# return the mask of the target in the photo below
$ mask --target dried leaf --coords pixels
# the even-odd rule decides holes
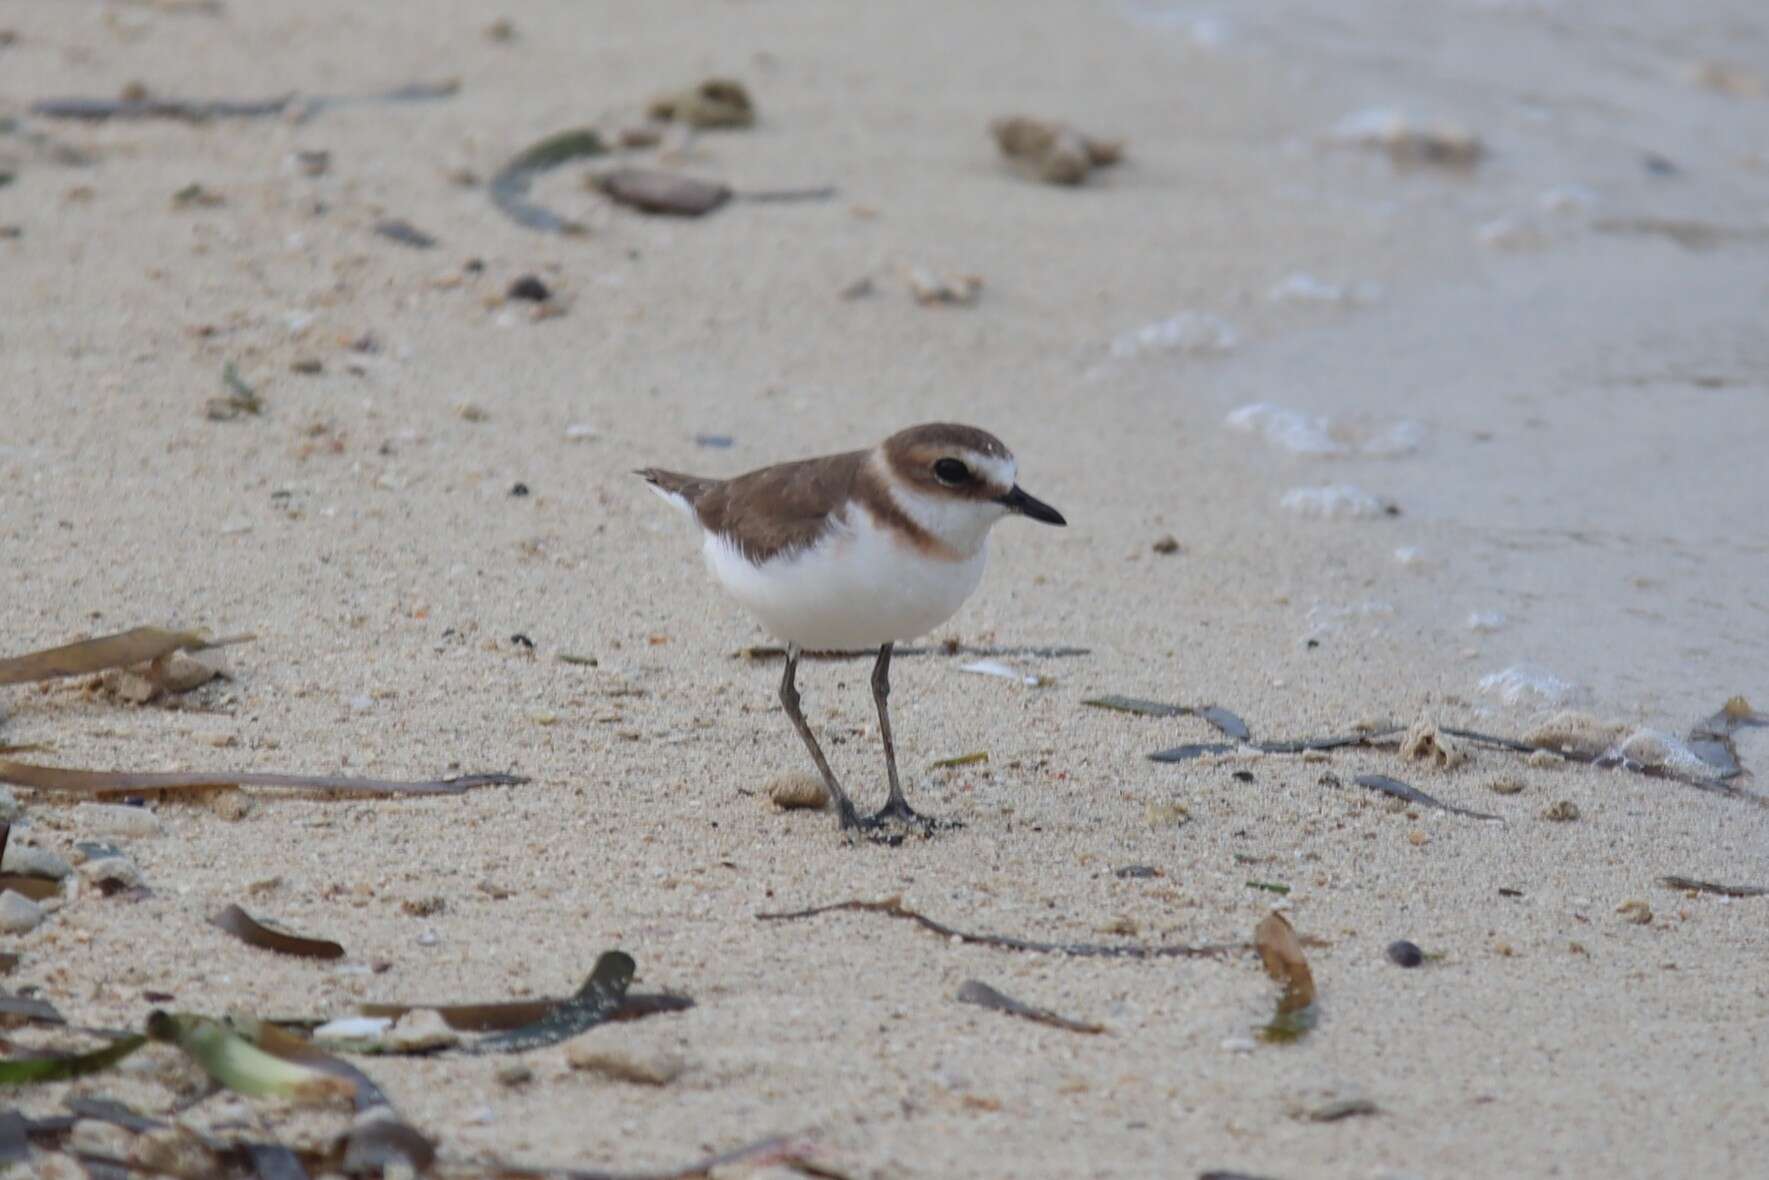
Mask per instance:
[[[1262,1031],[1262,1039],[1277,1043],[1291,1042],[1305,1034],[1314,1024],[1313,1006],[1316,995],[1312,974],[1292,926],[1280,913],[1273,911],[1256,926],[1254,945],[1268,974],[1284,986],[1273,1019]]]
[[[754,107],[750,97],[741,83],[730,79],[712,78],[686,90],[660,96],[650,103],[647,110],[650,118],[683,123],[692,127],[704,129],[748,127],[753,124],[755,117]]]
[[[1144,716],[1161,717],[1173,717],[1190,714],[1192,710],[1187,707],[1123,695],[1109,694],[1101,697],[1086,699],[1080,703],[1086,706]]]
[[[575,996],[553,1007],[535,1023],[488,1037],[465,1049],[471,1053],[520,1052],[559,1043],[611,1018],[619,1010],[637,966],[631,956],[617,950],[605,952],[599,957],[591,975]]]
[[[851,900],[797,911],[760,913],[754,915],[760,921],[780,921],[799,920],[837,911],[878,913],[911,921],[941,938],[960,943],[972,943],[1023,952],[1060,954],[1082,957],[1129,958],[1212,957],[1242,948],[1245,944],[1166,945],[1162,946],[1114,944],[1062,944],[1041,942],[994,934],[962,932],[906,907],[898,896],[880,901]]]
[[[335,959],[343,957],[345,952],[341,945],[333,941],[299,936],[266,926],[254,918],[235,903],[229,906],[212,920],[212,924],[251,946],[293,956],[324,959]]]
[[[397,1020],[414,1009],[428,1009],[438,1012],[451,1029],[464,1032],[493,1032],[514,1030],[540,1021],[559,1005],[570,1001],[570,997],[551,997],[535,1000],[505,1001],[445,1005],[423,1004],[365,1003],[357,1006],[363,1016]],[[683,1011],[695,1006],[695,1001],[685,996],[655,993],[629,993],[608,1019],[616,1022],[640,1019],[654,1014]]]
[[[1193,743],[1155,752],[1148,756],[1150,760],[1160,762],[1179,762],[1191,760],[1208,755],[1215,755],[1232,752],[1237,748],[1233,743]]]
[[[60,895],[60,886],[57,880],[47,878],[14,874],[0,875],[0,892],[10,891],[15,892],[33,901],[41,901]]]
[[[138,1134],[168,1126],[165,1122],[140,1115],[121,1103],[108,1099],[85,1096],[72,1096],[67,1099],[65,1105],[70,1112],[82,1118],[93,1119],[119,1126]]]
[[[335,776],[303,776],[253,772],[113,772],[51,767],[0,759],[0,782],[51,792],[97,798],[120,795],[210,790],[227,787],[265,787],[356,795],[458,795],[476,787],[521,785],[530,781],[525,777],[499,773],[475,774],[440,780],[409,782]]]
[[[979,980],[970,980],[961,985],[956,997],[959,1002],[972,1004],[1075,1032],[1087,1034],[1098,1034],[1106,1031],[1103,1025],[1075,1021],[1045,1009],[1029,1006],[1004,994]]]
[[[1501,821],[1503,817],[1476,811],[1445,803],[1405,783],[1385,775],[1373,774],[1358,775],[1353,781],[1359,785],[1419,805],[1439,809],[1455,814],[1486,821]]]
[[[1198,715],[1229,737],[1238,741],[1247,741],[1250,737],[1250,731],[1244,721],[1232,712],[1219,706],[1211,705],[1198,709]]]
[[[53,1005],[41,998],[0,993],[0,1026],[8,1027],[21,1024],[37,1024],[62,1025],[66,1023],[65,1019]]]
[[[430,249],[439,244],[434,236],[419,229],[403,219],[386,219],[375,223],[374,233],[397,243],[417,249]]]
[[[1014,116],[995,119],[989,127],[1003,155],[1031,175],[1050,183],[1070,185],[1081,183],[1092,169],[1118,163],[1123,154],[1123,143],[1091,138],[1062,123],[1023,116]]]
[[[33,1156],[29,1137],[30,1124],[21,1113],[13,1109],[0,1111],[0,1166],[10,1169],[11,1165],[29,1162]]]
[[[89,674],[116,668],[125,668],[161,659],[178,651],[199,651],[252,640],[256,636],[246,635],[211,640],[197,632],[175,631],[152,627],[140,627],[123,632],[55,647],[0,661],[0,685],[26,683]]]
[[[119,1039],[101,1049],[80,1055],[5,1060],[0,1062],[0,1085],[32,1084],[70,1079],[102,1071],[121,1061],[146,1043],[147,1037],[135,1035]]]
[[[655,170],[628,168],[593,177],[592,186],[615,202],[647,213],[691,217],[697,217],[712,212],[726,203],[732,195],[730,188],[722,184]]]

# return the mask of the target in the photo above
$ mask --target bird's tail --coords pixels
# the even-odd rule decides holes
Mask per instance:
[[[652,468],[645,468],[634,472],[646,481],[652,491],[690,517],[695,516],[695,503],[710,489],[720,481]]]

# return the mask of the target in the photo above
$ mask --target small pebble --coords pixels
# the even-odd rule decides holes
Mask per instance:
[[[424,947],[429,947],[437,945],[440,940],[438,934],[433,930],[426,930],[417,937],[417,944]]]
[[[395,1022],[383,1037],[383,1042],[388,1048],[402,1052],[414,1052],[451,1047],[460,1042],[460,1035],[449,1026],[441,1014],[433,1009],[413,1009]]]
[[[510,488],[510,495],[519,498],[528,497],[530,494],[529,486],[524,482],[517,482]]]
[[[1161,875],[1159,870],[1152,866],[1139,864],[1133,864],[1120,867],[1114,870],[1114,876],[1120,879],[1140,879],[1153,878]]]
[[[1178,827],[1190,821],[1190,815],[1188,809],[1178,803],[1158,802],[1150,802],[1145,809],[1145,821],[1150,828]]]
[[[511,1087],[518,1087],[526,1084],[533,1080],[534,1076],[532,1069],[528,1066],[520,1062],[508,1062],[499,1066],[495,1074],[496,1079],[500,1084]]]
[[[127,1159],[134,1136],[133,1132],[116,1124],[96,1119],[82,1118],[75,1122],[68,1137],[68,1149],[79,1156],[91,1156],[103,1159]]]
[[[1316,1122],[1332,1122],[1355,1116],[1364,1116],[1377,1114],[1379,1109],[1374,1101],[1361,1097],[1351,1097],[1327,1102],[1306,1112],[1309,1119]]]
[[[237,788],[229,788],[210,795],[207,800],[207,805],[212,813],[229,822],[238,822],[250,814],[256,806],[255,800],[245,792]]]
[[[567,1064],[573,1069],[597,1073],[615,1080],[654,1086],[666,1085],[680,1076],[687,1064],[680,1055],[668,1049],[637,1044],[610,1043],[611,1037],[581,1039],[571,1043],[566,1051]]]
[[[1630,899],[1619,906],[1616,912],[1630,923],[1641,925],[1650,925],[1654,919],[1654,915],[1647,902],[1639,899]]]
[[[25,845],[8,843],[0,860],[0,872],[57,880],[65,879],[72,871],[72,865],[64,858],[46,849]]]
[[[780,809],[821,809],[827,804],[829,796],[826,787],[819,777],[808,774],[794,773],[781,776],[772,782],[767,789],[768,796]]]
[[[544,302],[552,296],[549,288],[539,279],[532,275],[525,275],[515,280],[508,289],[507,296],[511,299],[535,302]]]
[[[1411,968],[1419,966],[1424,962],[1424,955],[1421,949],[1411,941],[1397,940],[1387,947],[1386,953],[1390,961],[1403,968]]]
[[[81,866],[81,875],[96,886],[100,893],[106,896],[141,887],[144,883],[141,869],[125,856],[107,856],[89,860]]]
[[[0,894],[0,934],[22,934],[31,931],[44,920],[46,912],[41,906],[20,894],[7,890]]]
[[[1576,804],[1567,800],[1561,800],[1550,805],[1543,813],[1545,819],[1556,822],[1569,822],[1578,820],[1580,816],[1580,811]]]
[[[1505,777],[1494,781],[1490,785],[1490,789],[1496,793],[1503,795],[1514,795],[1523,791],[1526,785],[1520,778],[1512,777]]]
[[[150,838],[162,834],[162,824],[158,814],[145,808],[114,804],[82,803],[74,810],[75,822],[83,833],[97,836],[128,839]]]
[[[1180,552],[1181,546],[1177,538],[1169,533],[1156,540],[1152,545],[1153,552],[1160,555],[1172,555]]]

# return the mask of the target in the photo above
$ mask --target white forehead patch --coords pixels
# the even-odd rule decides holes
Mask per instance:
[[[965,451],[965,460],[985,483],[1005,489],[1010,489],[1014,486],[1017,476],[1017,466],[1012,456],[993,456],[983,455],[973,451]]]

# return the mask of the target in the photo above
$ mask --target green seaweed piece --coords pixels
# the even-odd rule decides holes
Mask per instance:
[[[621,1007],[636,970],[635,960],[624,952],[616,950],[602,953],[590,976],[576,994],[558,1005],[537,1021],[510,1031],[487,1037],[464,1050],[476,1054],[520,1052],[560,1043],[612,1018]]]
[[[527,196],[532,177],[575,159],[605,155],[608,149],[599,132],[587,126],[557,133],[526,148],[502,167],[492,178],[488,187],[493,204],[507,216],[524,227],[544,232],[565,233],[579,232],[581,227],[528,200]]]
[[[936,761],[931,766],[935,769],[947,769],[988,762],[990,757],[987,751],[977,751]]]
[[[122,1038],[103,1048],[88,1053],[70,1056],[5,1060],[0,1062],[0,1085],[33,1084],[71,1079],[103,1071],[126,1058],[144,1045],[148,1038],[139,1034]]]
[[[1292,891],[1289,886],[1281,883],[1250,880],[1245,881],[1245,886],[1281,895],[1287,895]]]

